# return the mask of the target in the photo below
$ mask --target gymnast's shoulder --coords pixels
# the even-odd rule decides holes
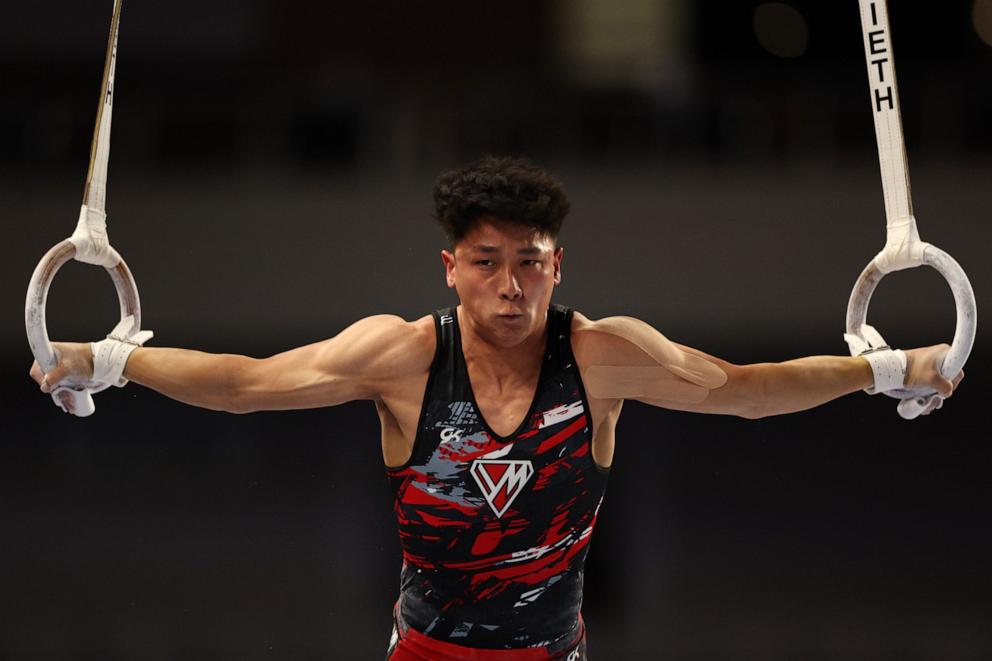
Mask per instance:
[[[431,314],[411,321],[406,320],[399,316],[390,314],[382,314],[366,317],[350,325],[327,343],[338,367],[343,367],[342,363],[353,363],[352,367],[363,373],[384,371],[395,374],[428,370],[433,360],[436,344],[435,326]]]
[[[573,314],[571,329],[573,350],[580,365],[605,364],[640,364],[645,361],[646,349],[660,345],[670,349],[675,345],[657,330],[642,320],[628,316],[611,316],[598,319],[591,319],[577,310]]]
[[[617,316],[592,320],[576,312],[573,317],[571,341],[575,358],[590,396],[600,399],[636,399],[647,401],[699,402],[706,398],[709,391],[724,385],[733,366],[707,354],[673,342],[649,324],[633,317]]]

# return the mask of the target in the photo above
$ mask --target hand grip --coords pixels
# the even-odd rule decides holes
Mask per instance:
[[[78,417],[87,417],[93,414],[95,410],[95,404],[90,392],[84,388],[78,388],[66,386],[60,386],[51,392],[53,400],[64,412],[72,414]]]
[[[904,399],[897,405],[897,411],[902,418],[908,420],[912,420],[919,416],[932,402],[936,396],[939,400],[939,395],[935,393],[928,396],[921,396]],[[942,404],[942,399],[935,405],[935,410],[941,408]]]

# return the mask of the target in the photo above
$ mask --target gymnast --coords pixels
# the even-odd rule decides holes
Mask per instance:
[[[135,382],[190,405],[238,413],[331,406],[354,400],[372,400],[380,417],[383,460],[393,489],[403,558],[400,596],[396,604],[389,659],[585,659],[585,631],[580,612],[584,562],[614,454],[614,430],[625,399],[666,408],[754,419],[809,409],[851,392],[919,388],[937,393],[921,414],[938,409],[964,377],[962,371],[947,380],[938,369],[948,344],[904,351],[874,346],[860,356],[811,356],[779,363],[735,365],[672,341],[641,320],[622,316],[595,320],[550,301],[561,276],[564,251],[556,240],[570,205],[561,183],[548,172],[523,159],[491,156],[439,176],[434,189],[435,215],[450,243],[440,254],[448,286],[456,290],[459,304],[410,321],[386,314],[360,320],[330,339],[262,359],[142,346],[122,327],[111,337],[92,344],[53,343],[58,365],[45,374],[35,362],[30,373],[46,393],[65,386]]]

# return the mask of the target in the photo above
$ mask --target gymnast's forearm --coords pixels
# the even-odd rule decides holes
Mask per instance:
[[[192,350],[174,348],[142,347],[132,352],[128,360],[124,374],[126,378],[178,401],[202,408],[221,411],[237,412],[237,399],[238,385],[255,360],[246,356],[229,354],[213,354]]]
[[[837,398],[873,386],[873,376],[871,368],[867,361],[858,357],[824,356],[811,356],[778,363],[767,363],[752,365],[748,368],[758,371],[756,382],[760,389],[761,417],[790,413],[813,408]]]

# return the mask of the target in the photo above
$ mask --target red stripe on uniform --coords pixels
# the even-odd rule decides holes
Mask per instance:
[[[537,454],[541,454],[558,444],[566,440],[578,431],[587,425],[587,418],[584,414],[564,429],[548,438],[539,445],[536,451]]]

